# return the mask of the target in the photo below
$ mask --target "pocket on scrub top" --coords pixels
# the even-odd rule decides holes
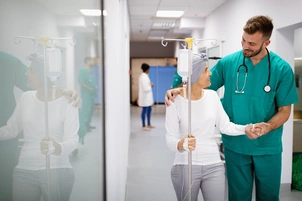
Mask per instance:
[[[250,118],[252,122],[250,123],[256,123],[268,121],[272,116],[272,111],[274,111],[275,104],[274,101],[276,100],[274,100],[276,92],[272,91],[271,92],[264,94],[266,95],[262,97],[258,96],[255,96],[251,97],[250,102]]]
[[[277,147],[281,145],[282,145],[282,135],[278,133],[274,132],[272,133],[270,133],[260,137],[257,139],[258,141],[259,146],[264,147]]]

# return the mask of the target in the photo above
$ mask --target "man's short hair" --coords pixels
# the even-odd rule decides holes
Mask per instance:
[[[243,29],[244,31],[245,32],[249,34],[255,34],[256,32],[260,32],[263,34],[263,38],[268,39],[266,40],[270,39],[273,29],[274,26],[273,25],[271,17],[260,15],[250,18],[246,23],[246,24]]]

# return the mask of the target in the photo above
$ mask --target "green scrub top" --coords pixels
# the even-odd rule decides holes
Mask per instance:
[[[279,107],[290,105],[299,102],[295,84],[294,74],[289,64],[273,52],[270,52],[271,69],[270,76],[270,83],[271,91],[267,93],[263,89],[268,81],[269,70],[268,55],[263,58],[255,67],[249,57],[245,59],[245,63],[248,69],[244,93],[235,93],[238,67],[243,63],[243,55],[242,50],[221,59],[212,69],[211,84],[210,89],[216,90],[224,85],[225,89],[224,97],[222,102],[223,106],[231,121],[237,124],[245,125],[251,123],[268,122],[277,112]],[[223,134],[222,138],[224,146],[238,153],[252,155],[276,154],[282,152],[282,137],[283,125],[267,134],[254,140],[250,140],[246,135],[236,136],[230,136]],[[239,68],[238,89],[241,90],[244,84],[245,70],[244,66]]]
[[[182,78],[177,72],[176,70],[174,76],[172,87],[172,88],[176,88],[179,87],[182,82]]]
[[[4,126],[13,113],[16,106],[16,103],[14,93],[14,85],[24,91],[29,90],[26,84],[27,79],[25,74],[28,68],[21,61],[15,57],[7,53],[0,51],[0,69],[1,67],[0,79],[0,127]],[[10,167],[10,168],[14,167],[15,160],[17,148],[18,138],[13,139],[0,141],[0,158],[3,163],[0,168],[6,168]],[[4,174],[9,174],[8,172],[4,172]]]
[[[19,88],[24,91],[28,90],[28,88],[26,84],[27,79],[25,74],[28,68],[21,61],[15,57],[7,53],[0,51],[0,69],[1,67],[0,80],[1,84],[0,85],[0,121],[0,126],[1,126],[5,125],[12,114],[15,108],[16,104],[14,94],[14,86],[18,87]]]
[[[89,70],[85,68],[81,68],[79,74],[78,78],[78,82],[81,84],[83,83],[84,84],[91,88],[95,89],[91,91],[90,91],[85,88],[82,85],[81,88],[81,96],[86,98],[90,97],[94,98],[96,95],[96,88],[95,90],[96,84],[94,76],[94,73],[93,75],[92,70],[88,71]]]

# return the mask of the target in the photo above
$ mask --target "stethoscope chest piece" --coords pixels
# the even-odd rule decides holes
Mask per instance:
[[[266,93],[270,92],[271,91],[271,87],[269,85],[265,85],[267,86],[263,86],[265,87],[263,88]]]

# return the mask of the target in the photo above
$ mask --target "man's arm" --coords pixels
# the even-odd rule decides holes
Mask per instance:
[[[261,135],[264,135],[270,132],[271,131],[276,129],[283,125],[288,119],[290,115],[291,109],[291,105],[289,105],[287,106],[279,107],[278,110],[278,112],[266,123],[263,122],[255,125],[257,128],[257,125],[263,128],[263,134]]]
[[[174,102],[174,98],[180,93],[182,92],[183,88],[174,88],[176,89],[171,89],[166,92],[165,99],[165,104],[166,106],[170,106],[170,101]]]
[[[89,91],[95,90],[94,89],[89,87],[84,83],[80,83],[80,85]]]

